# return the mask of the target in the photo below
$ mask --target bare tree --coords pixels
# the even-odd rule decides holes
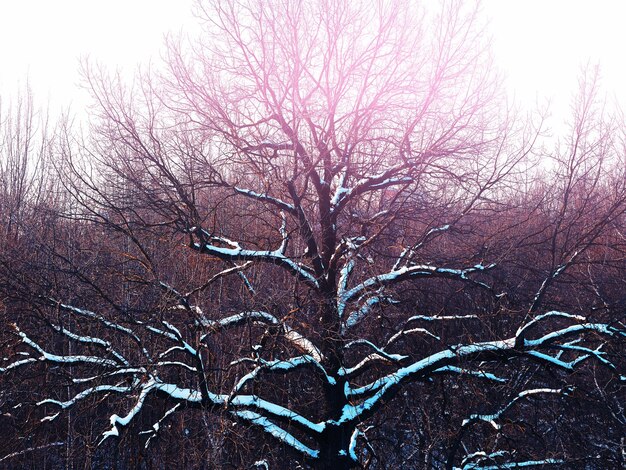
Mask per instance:
[[[48,129],[48,119],[46,114],[35,108],[32,95],[28,88],[13,102],[0,102],[0,217],[2,221],[2,238],[4,244],[17,238],[24,220],[29,217],[28,210],[41,204],[50,196],[46,191],[52,188],[46,174],[49,161],[51,140]]]
[[[77,204],[67,216],[75,235],[49,251],[55,283],[38,273],[11,282],[70,348],[60,352],[52,337],[13,325],[16,339],[0,372],[9,375],[39,363],[70,368],[72,393],[52,392],[36,404],[46,413],[40,420],[53,421],[63,412],[111,395],[120,397],[99,442],[103,444],[136,424],[147,448],[186,409],[201,409],[206,441],[238,432],[224,422],[243,423],[265,438],[259,443],[241,435],[235,445],[262,467],[281,461],[337,469],[398,464],[471,469],[558,465],[567,459],[555,449],[519,449],[519,456],[487,435],[483,443],[471,432],[483,422],[497,429],[507,413],[526,411],[535,398],[567,400],[574,390],[568,385],[539,385],[548,370],[574,371],[590,360],[619,375],[624,362],[603,350],[623,346],[624,324],[613,320],[612,307],[598,320],[547,303],[552,291],[624,214],[624,189],[618,178],[603,180],[616,144],[603,122],[588,115],[587,92],[576,110],[573,138],[557,156],[557,191],[543,192],[523,227],[511,218],[517,173],[525,166],[538,132],[526,134],[505,109],[473,11],[458,2],[445,2],[436,12],[393,2],[233,2],[197,6],[207,35],[191,48],[170,40],[168,51],[169,74],[145,76],[134,90],[90,68],[85,73],[98,104],[91,135],[82,142],[69,134],[62,146],[65,187]],[[508,253],[485,247],[489,236],[505,244],[486,225],[501,220],[517,245],[531,239],[550,250],[550,265],[529,299],[511,300],[497,274]],[[390,428],[398,402],[424,412],[406,429]],[[484,413],[467,404],[451,413],[449,402],[470,397],[492,405]],[[530,236],[526,231],[543,207],[556,217]],[[399,444],[398,455],[381,455]],[[429,410],[429,395],[439,397]],[[586,217],[591,206],[599,217]],[[233,465],[251,465],[244,458]]]

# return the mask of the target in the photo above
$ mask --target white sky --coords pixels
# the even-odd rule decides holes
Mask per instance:
[[[490,18],[490,29],[493,35],[493,46],[497,64],[506,75],[509,89],[520,102],[531,105],[538,101],[551,99],[553,114],[558,118],[567,113],[571,97],[577,90],[581,69],[587,64],[600,64],[602,86],[608,97],[617,99],[621,106],[626,108],[626,10],[626,0],[483,0],[484,13]]]
[[[192,30],[196,24],[191,12],[192,0],[0,0],[0,96],[13,95],[28,77],[38,103],[49,100],[52,109],[73,103],[75,108],[85,103],[85,96],[76,87],[80,81],[78,70],[79,58],[86,56],[111,68],[134,69],[137,63],[159,59],[164,34],[169,31]],[[626,105],[626,29],[622,24],[626,18],[626,0],[483,0],[483,14],[489,19],[497,65],[502,68],[508,79],[508,87],[521,102],[531,105],[548,97],[552,99],[554,114],[562,113],[576,88],[580,67],[588,62],[601,62],[606,93],[618,95],[622,103]]]
[[[169,31],[178,32],[186,26],[193,27],[197,24],[191,12],[192,0],[0,0],[0,95],[13,94],[25,84],[27,78],[38,102],[50,100],[51,108],[66,106],[72,101],[76,107],[84,103],[85,97],[79,90],[80,77],[79,70],[80,59],[86,57],[114,70],[118,68],[134,70],[139,62],[159,61],[165,34]]]

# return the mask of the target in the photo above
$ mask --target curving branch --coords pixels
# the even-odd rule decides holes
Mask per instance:
[[[254,261],[278,265],[294,275],[299,279],[311,286],[317,288],[319,284],[311,269],[301,263],[295,261],[283,253],[280,248],[275,250],[251,250],[241,248],[237,242],[228,241],[230,248],[216,245],[210,242],[207,236],[205,232],[194,227],[189,233],[199,235],[200,242],[191,241],[190,246],[192,249],[201,253],[212,255],[223,260],[235,262],[240,261]],[[225,241],[225,239],[220,239],[220,241]]]

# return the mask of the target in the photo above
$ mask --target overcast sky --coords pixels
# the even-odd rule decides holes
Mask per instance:
[[[111,68],[133,69],[138,62],[158,61],[164,35],[169,31],[191,30],[196,25],[191,10],[192,0],[0,0],[0,96],[12,95],[28,78],[38,101],[49,100],[52,108],[73,103],[75,107],[83,104],[85,98],[77,91],[79,58],[86,56]],[[537,99],[552,98],[556,112],[565,107],[576,86],[580,68],[587,62],[601,62],[606,93],[618,95],[622,104],[626,103],[626,69],[623,49],[626,45],[626,28],[621,24],[626,17],[626,0],[483,0],[483,13],[489,22],[497,64],[507,76],[508,89],[522,102],[532,104]]]
[[[508,88],[520,101],[531,105],[537,100],[550,99],[556,113],[564,113],[568,108],[572,94],[576,92],[581,69],[587,64],[600,64],[603,88],[609,97],[615,97],[622,106],[626,108],[626,64],[624,50],[626,46],[626,30],[624,23],[626,16],[626,0],[483,0],[483,11],[490,19],[490,30],[493,35],[493,46],[497,63],[507,77]]]
[[[0,94],[14,93],[27,78],[38,100],[50,100],[51,106],[65,105],[70,102],[80,105],[85,98],[77,91],[80,82],[79,65],[81,58],[87,57],[112,69],[118,68],[134,70],[138,63],[159,60],[165,34],[169,31],[176,32],[194,27],[196,23],[191,12],[192,0],[0,0]]]

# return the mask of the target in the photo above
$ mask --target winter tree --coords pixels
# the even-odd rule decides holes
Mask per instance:
[[[206,454],[185,457],[188,465],[252,467],[381,468],[387,467],[485,469],[619,463],[619,436],[626,427],[619,383],[624,381],[623,286],[616,271],[623,265],[624,177],[618,156],[623,155],[623,130],[598,106],[596,76],[586,77],[568,134],[550,153],[535,145],[542,132],[539,120],[523,122],[506,106],[475,11],[456,1],[426,8],[399,2],[287,1],[217,1],[197,4],[205,35],[195,43],[168,41],[166,73],[145,72],[133,88],[89,66],[84,73],[95,99],[90,130],[80,137],[66,125],[55,138],[56,168],[70,202],[56,205],[3,259],[3,303],[15,311],[3,336],[2,378],[53,376],[30,400],[38,429],[58,426],[63,447],[86,417],[99,435],[95,443],[103,449],[132,433],[147,456],[167,437],[178,450],[193,441]],[[608,424],[580,449],[567,438],[583,429],[567,407],[581,398],[580,390],[599,399],[598,416]],[[30,402],[25,394],[6,386],[7,419],[22,429],[20,404]]]

